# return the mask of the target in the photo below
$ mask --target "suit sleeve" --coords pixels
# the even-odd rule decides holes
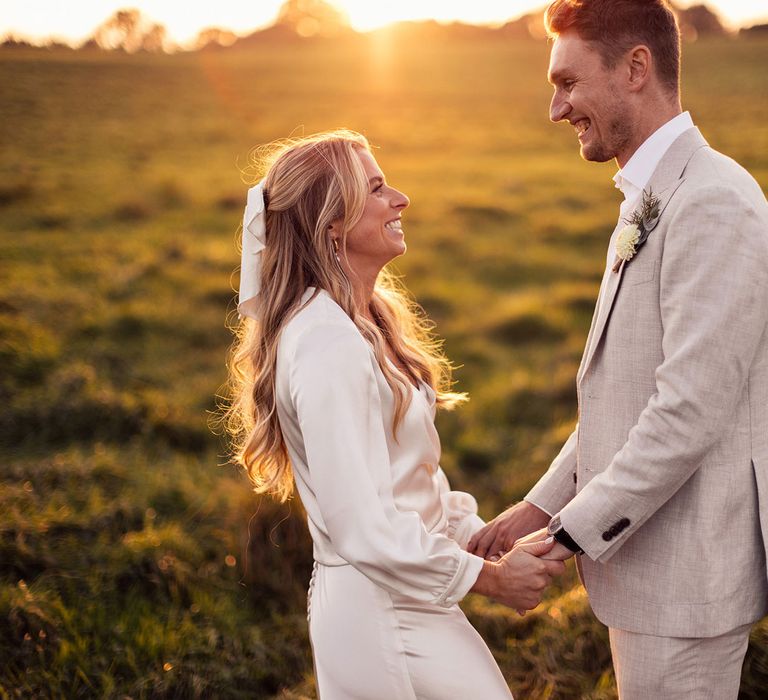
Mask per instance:
[[[574,430],[564,444],[548,470],[526,496],[524,500],[534,505],[551,516],[559,512],[576,495],[576,486],[575,477],[577,461],[578,423]]]
[[[460,600],[474,584],[482,567],[482,559],[463,551],[456,542],[446,536],[428,533],[416,511],[398,511],[393,499],[391,467],[386,436],[391,427],[391,418],[384,416],[369,347],[353,326],[335,323],[318,325],[305,331],[299,339],[291,365],[290,388],[300,425],[313,489],[327,532],[338,554],[372,581],[386,589],[422,601],[448,607]]]
[[[662,348],[664,360],[656,371],[656,391],[608,468],[597,476],[560,512],[563,526],[592,560],[605,561],[694,474],[707,452],[716,443],[747,386],[748,374],[768,322],[768,233],[765,214],[758,214],[734,188],[711,186],[690,193],[673,214],[666,235],[660,273],[660,306],[663,328]],[[601,534],[623,520],[624,529],[608,542]]]

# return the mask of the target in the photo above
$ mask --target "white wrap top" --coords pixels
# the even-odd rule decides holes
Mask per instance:
[[[351,565],[388,592],[447,607],[457,603],[473,585],[482,567],[482,559],[463,550],[472,534],[482,526],[475,499],[467,493],[452,491],[440,466],[440,441],[434,425],[435,393],[425,384],[412,388],[412,401],[395,437],[392,429],[395,398],[379,367],[371,348],[351,320],[326,292],[308,288],[303,300],[304,305],[283,329],[279,343],[276,373],[278,415],[294,472],[297,489],[307,514],[316,562],[328,566]]]

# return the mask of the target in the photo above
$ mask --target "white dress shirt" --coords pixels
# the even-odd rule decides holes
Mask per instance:
[[[641,193],[646,186],[662,158],[674,141],[685,131],[694,126],[690,113],[686,111],[669,120],[644,141],[631,157],[624,167],[617,172],[613,178],[616,188],[621,190],[625,198],[622,207],[622,216],[626,215],[628,211],[639,199]]]
[[[617,172],[613,178],[616,188],[621,190],[624,196],[620,209],[620,219],[625,220],[640,203],[642,192],[646,187],[659,163],[670,147],[681,134],[694,126],[690,113],[686,111],[668,121],[647,138],[631,157],[624,167]],[[608,263],[612,265],[615,258],[614,242],[612,238],[608,253]]]

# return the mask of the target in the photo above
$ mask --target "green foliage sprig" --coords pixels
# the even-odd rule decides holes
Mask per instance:
[[[619,272],[622,263],[630,261],[647,239],[650,233],[656,226],[660,217],[660,199],[650,191],[643,190],[640,207],[634,210],[630,216],[624,220],[627,224],[617,237],[617,256],[612,268],[613,272]]]

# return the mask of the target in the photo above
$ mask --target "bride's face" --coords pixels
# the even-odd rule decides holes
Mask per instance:
[[[368,191],[365,205],[361,218],[346,234],[346,256],[351,267],[359,274],[375,274],[389,262],[406,251],[401,215],[410,202],[406,195],[387,184],[383,173],[371,154],[363,149],[356,152],[363,166],[368,182]]]

